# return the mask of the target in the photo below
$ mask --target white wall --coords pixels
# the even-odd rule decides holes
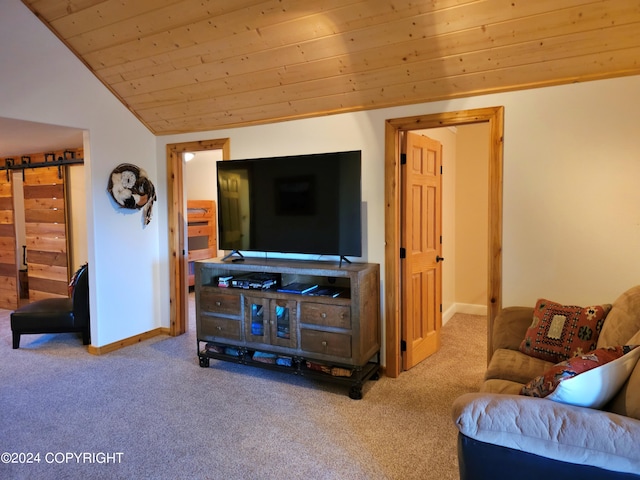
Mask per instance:
[[[482,96],[241,128],[162,137],[158,138],[158,162],[164,162],[165,143],[230,137],[231,158],[361,149],[363,153],[363,199],[367,205],[363,260],[384,264],[384,123],[386,119],[451,111],[500,106],[505,106],[504,171],[503,293],[504,305],[533,305],[538,297],[545,296],[561,302],[586,303],[612,301],[626,289],[640,282],[635,260],[640,250],[640,190],[636,186],[640,173],[640,137],[636,134],[640,120],[640,76]]]
[[[3,67],[3,74],[0,78],[0,116],[79,128],[86,131],[84,144],[85,164],[87,245],[90,273],[92,344],[97,347],[168,324],[168,303],[159,288],[159,276],[168,270],[167,254],[160,255],[158,240],[161,213],[156,212],[150,225],[143,229],[140,212],[127,214],[115,207],[106,190],[109,172],[120,163],[131,162],[144,168],[155,183],[160,199],[165,195],[165,184],[154,181],[158,178],[154,137],[84,66],[19,0],[2,0],[2,14],[0,18],[0,63]]]
[[[490,128],[488,122],[460,126],[457,130],[457,147],[456,215],[455,219],[457,240],[455,244],[456,262],[455,270],[456,284],[455,298],[459,306],[458,310],[467,313],[485,314],[487,305],[488,241],[489,187],[488,189],[489,167]]]
[[[0,116],[85,129],[85,170],[93,345],[101,346],[169,323],[169,274],[166,187],[166,143],[230,137],[232,158],[296,154],[358,149],[363,151],[363,199],[366,203],[363,260],[384,264],[384,120],[392,118],[503,105],[505,109],[503,294],[505,304],[533,304],[540,295],[562,302],[587,303],[614,300],[622,291],[639,282],[636,260],[640,247],[640,161],[640,138],[636,132],[640,123],[640,76],[414,105],[243,128],[158,137],[152,136],[18,0],[3,0],[0,21],[0,62],[4,69],[0,81]],[[120,162],[132,162],[146,169],[157,190],[158,198],[150,226],[143,227],[140,212],[129,213],[117,208],[105,191],[109,173]]]
[[[222,150],[217,150],[203,151],[194,153],[194,158],[186,163],[185,172],[185,191],[188,200],[213,200],[217,202],[217,197],[216,162],[222,159]]]

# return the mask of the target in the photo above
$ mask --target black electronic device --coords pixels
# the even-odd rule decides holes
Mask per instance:
[[[361,151],[348,151],[330,153],[225,161],[217,162],[219,248],[237,253],[247,251],[330,255],[360,257],[362,253],[361,198]]]
[[[235,288],[252,289],[258,289],[262,290],[270,288],[276,288],[280,283],[280,275],[267,273],[250,273],[238,276],[234,276],[231,280],[230,286]]]

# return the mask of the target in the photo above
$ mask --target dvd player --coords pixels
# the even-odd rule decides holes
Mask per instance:
[[[231,286],[235,288],[252,289],[267,289],[273,287],[277,287],[279,284],[280,274],[260,273],[250,273],[236,277],[234,276],[231,280]]]

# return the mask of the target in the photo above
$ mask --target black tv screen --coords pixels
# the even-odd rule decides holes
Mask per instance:
[[[224,161],[217,162],[219,249],[226,250],[352,256],[361,257],[361,151],[349,151],[331,153]]]

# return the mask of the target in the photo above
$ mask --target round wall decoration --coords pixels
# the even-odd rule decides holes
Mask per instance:
[[[156,199],[155,188],[144,170],[132,164],[123,163],[119,165],[111,172],[107,189],[113,198],[120,207],[130,209],[143,209],[144,221],[145,226],[150,222],[153,203]]]

